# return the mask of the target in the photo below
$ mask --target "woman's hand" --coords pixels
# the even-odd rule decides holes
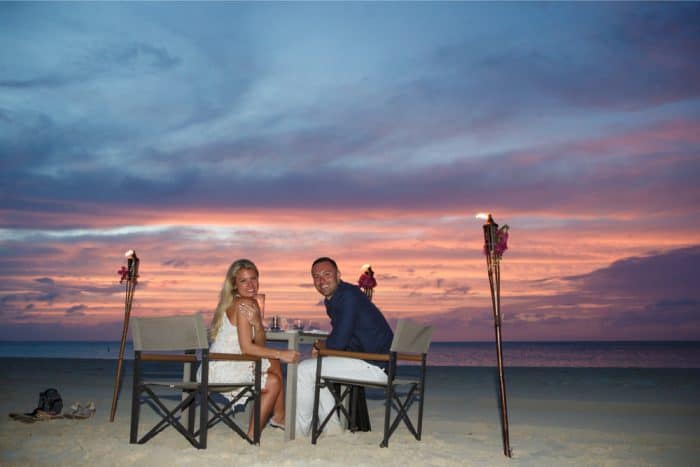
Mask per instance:
[[[286,363],[296,363],[298,362],[300,357],[300,353],[298,351],[292,350],[281,350],[283,351],[279,351],[279,359]]]
[[[239,305],[239,311],[245,316],[247,320],[252,326],[257,328],[258,326],[262,327],[262,322],[261,317],[259,312],[256,308],[251,305],[247,303],[241,302]]]
[[[311,354],[312,358],[316,358],[318,355],[318,350],[325,348],[325,341],[319,339],[314,343],[312,347]]]

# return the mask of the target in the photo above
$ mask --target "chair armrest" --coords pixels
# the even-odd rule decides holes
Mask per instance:
[[[369,353],[362,352],[346,351],[322,348],[318,350],[320,356],[334,356],[366,360],[379,361],[389,361],[391,357],[387,354]],[[413,354],[399,353],[397,356],[397,360],[402,360],[418,362],[422,361],[422,354]]]
[[[217,353],[209,353],[209,361],[248,361],[257,362],[261,360],[261,357],[254,356],[246,354]]]
[[[192,355],[178,355],[156,354],[145,354],[141,353],[140,359],[144,361],[160,361],[187,362],[193,363],[197,362],[196,356]]]
[[[397,354],[397,361],[404,360],[418,362],[422,362],[422,354],[410,354],[401,353]]]
[[[366,360],[379,361],[389,361],[389,355],[385,354],[359,352],[338,350],[323,348],[318,351],[320,356],[334,356]]]

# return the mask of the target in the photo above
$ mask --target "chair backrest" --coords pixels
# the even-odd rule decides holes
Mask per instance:
[[[131,327],[134,351],[168,351],[188,349],[208,349],[207,330],[201,313],[196,314],[164,317],[134,317],[131,321]]]
[[[433,326],[423,325],[407,319],[398,319],[391,347],[391,352],[408,353],[418,353],[422,354],[427,353],[430,344],[433,331]]]

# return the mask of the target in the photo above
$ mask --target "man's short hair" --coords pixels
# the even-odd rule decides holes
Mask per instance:
[[[332,258],[328,257],[318,257],[312,264],[312,269],[318,264],[322,262],[327,262],[331,263],[336,270],[337,272],[338,268],[338,267],[336,263]]]

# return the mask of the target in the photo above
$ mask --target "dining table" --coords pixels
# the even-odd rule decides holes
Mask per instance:
[[[285,433],[284,437],[285,441],[295,440],[296,416],[297,374],[298,363],[287,363],[285,405]],[[318,330],[289,330],[266,330],[266,340],[272,342],[286,342],[289,349],[298,351],[301,344],[311,344],[320,339],[328,338],[329,332]]]

